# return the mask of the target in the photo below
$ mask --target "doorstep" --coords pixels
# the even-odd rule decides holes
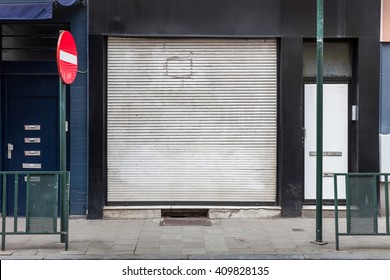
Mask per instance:
[[[316,216],[316,206],[314,205],[304,205],[302,209],[302,217],[307,218],[315,218]],[[332,205],[325,205],[324,204],[322,214],[323,212],[323,218],[334,218],[335,207]],[[345,212],[346,214],[346,208],[345,206],[341,206],[339,205],[338,207],[339,217],[342,218],[346,217]]]
[[[103,219],[161,219],[162,217],[161,210],[166,209],[208,209],[208,219],[222,219],[245,218],[266,218],[281,217],[281,208],[277,206],[236,207],[232,206],[231,207],[221,206],[212,206],[204,205],[202,206],[127,206],[106,206],[103,210]]]

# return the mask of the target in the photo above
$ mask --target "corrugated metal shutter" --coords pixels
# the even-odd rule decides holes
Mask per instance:
[[[108,38],[108,106],[107,110],[108,156],[108,202],[157,201],[220,202],[243,201],[275,202],[276,193],[276,141],[277,97],[277,45],[275,39],[164,39]]]

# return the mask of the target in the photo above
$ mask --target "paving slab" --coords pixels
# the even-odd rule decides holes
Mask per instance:
[[[70,220],[69,252],[64,250],[64,244],[59,242],[59,236],[32,235],[12,236],[6,236],[6,251],[0,251],[0,259],[152,259],[172,259],[176,258],[185,259],[195,259],[199,258],[210,259],[239,259],[244,258],[275,259],[390,259],[390,236],[340,236],[340,251],[335,250],[334,218],[323,218],[323,238],[328,244],[321,246],[312,244],[316,236],[316,220],[312,218],[244,218],[211,220],[211,226],[161,226],[159,219],[143,220],[88,220],[80,218]],[[345,219],[340,219],[340,224],[345,223]],[[23,217],[19,221],[23,225]]]

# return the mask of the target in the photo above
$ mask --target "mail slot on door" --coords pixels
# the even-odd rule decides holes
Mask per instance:
[[[24,130],[41,130],[41,126],[39,125],[25,125],[24,128]]]
[[[41,138],[24,138],[24,142],[27,143],[41,143]]]
[[[42,168],[42,164],[38,163],[22,163],[22,168],[25,169],[40,169]]]
[[[24,152],[25,156],[39,156],[41,155],[41,151],[37,150],[35,151],[26,151]]]
[[[329,157],[334,156],[340,157],[342,156],[342,152],[334,151],[325,151],[324,153],[323,151],[323,156],[331,156]],[[309,154],[309,156],[316,156],[316,152],[314,151],[310,151]]]

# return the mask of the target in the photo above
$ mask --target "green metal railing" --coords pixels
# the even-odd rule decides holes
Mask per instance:
[[[390,235],[389,210],[389,173],[336,173],[334,176],[335,212],[335,226],[336,250],[339,250],[339,237],[342,236],[385,235]],[[346,229],[342,232],[340,232],[339,221],[339,204],[338,191],[342,188],[339,188],[342,183],[345,189],[346,225]],[[385,229],[379,230],[378,223],[379,213],[378,209],[379,191],[381,178],[384,183],[385,209]]]
[[[0,172],[2,180],[2,229],[1,233],[2,237],[2,251],[5,251],[5,243],[6,235],[37,234],[57,234],[61,236],[61,242],[65,244],[65,250],[68,250],[69,232],[69,201],[70,179],[70,172],[66,171],[38,171],[34,172]],[[20,209],[25,207],[25,227],[18,225]],[[7,219],[13,219],[13,229],[8,232],[6,226]],[[26,200],[21,201],[22,186],[23,182],[22,177],[24,178]],[[9,205],[13,211],[13,215],[9,217],[7,211]],[[60,230],[57,229],[58,217],[60,224]],[[24,205],[19,204],[24,203]]]

